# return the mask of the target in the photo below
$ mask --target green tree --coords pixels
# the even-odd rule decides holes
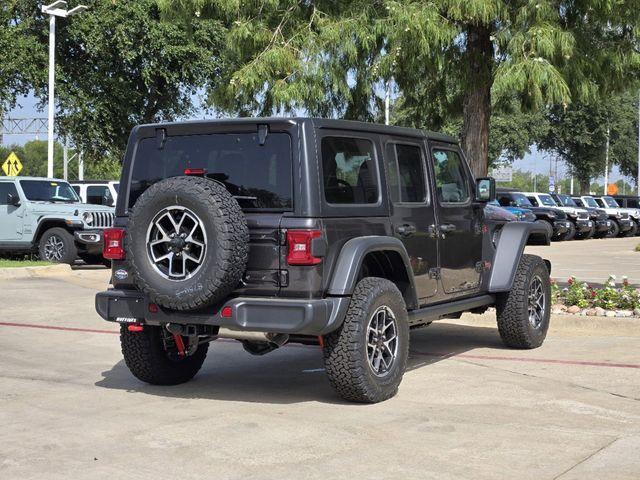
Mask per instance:
[[[61,135],[68,137],[73,144],[84,152],[87,165],[104,158],[121,159],[130,131],[136,124],[170,120],[191,115],[195,112],[194,103],[199,88],[206,88],[208,82],[218,74],[219,61],[217,53],[221,47],[221,29],[218,22],[209,20],[186,24],[161,22],[158,9],[153,0],[117,1],[92,0],[84,3],[89,6],[89,10],[71,21],[61,23],[57,52],[59,60],[57,97],[59,106],[58,122]]]
[[[47,173],[47,141],[33,140],[21,145],[0,146],[0,163],[4,162],[10,153],[14,152],[18,157],[23,166],[23,170],[20,172],[20,176],[25,176],[46,177]],[[54,145],[54,177],[59,178],[63,178],[63,150],[62,146],[57,141]]]
[[[547,134],[540,142],[540,147],[556,152],[570,166],[570,173],[578,179],[581,192],[588,193],[591,188],[591,179],[604,174],[607,137],[609,137],[610,147],[609,153],[610,165],[619,164],[622,172],[628,175],[637,174],[637,135],[637,105],[632,100],[631,93],[611,96],[592,102],[576,102],[565,108],[558,106],[551,108],[546,115],[549,126]]]
[[[638,74],[638,55],[635,35],[640,11],[627,2],[546,0],[505,2],[497,0],[403,0],[355,0],[350,2],[279,0],[264,2],[240,2],[236,0],[157,0],[168,19],[220,18],[227,28],[225,67],[220,76],[212,82],[211,101],[221,109],[242,114],[264,114],[303,109],[312,114],[366,120],[380,117],[381,94],[385,83],[393,78],[401,94],[406,111],[399,115],[408,125],[436,129],[459,122],[462,143],[476,174],[485,174],[489,156],[489,137],[491,109],[515,97],[524,111],[594,96],[601,90],[617,88]]]

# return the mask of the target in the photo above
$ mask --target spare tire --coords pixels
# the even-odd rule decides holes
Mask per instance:
[[[217,303],[231,293],[238,285],[246,268],[249,250],[249,235],[246,220],[238,203],[221,183],[204,178],[183,176],[165,179],[149,187],[139,198],[130,212],[125,247],[131,273],[138,288],[147,295],[150,301],[164,307],[176,310],[194,310]]]

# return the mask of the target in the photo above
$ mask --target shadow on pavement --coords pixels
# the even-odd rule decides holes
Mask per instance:
[[[130,391],[171,398],[197,399],[284,404],[312,401],[335,404],[350,405],[337,397],[325,375],[320,347],[293,344],[261,357],[251,356],[243,350],[239,343],[231,341],[219,342],[211,345],[207,359],[198,375],[190,382],[175,386],[156,386],[143,383],[133,377],[122,360],[109,370],[102,373],[103,379],[95,383],[97,387]],[[437,323],[427,328],[412,332],[410,355],[407,370],[414,370],[477,348],[504,349],[500,340],[497,329]]]

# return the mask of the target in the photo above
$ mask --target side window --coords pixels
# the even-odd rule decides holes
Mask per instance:
[[[538,201],[536,197],[531,196],[527,197],[530,202],[531,202],[533,206],[540,206]]]
[[[370,140],[344,137],[324,137],[321,144],[323,168],[324,189],[326,201],[333,204],[373,204],[378,202],[379,195],[378,180],[374,155],[373,144]]]
[[[389,184],[391,191],[391,198],[393,202],[414,203],[423,203],[426,199],[426,191],[425,168],[424,162],[420,147],[415,145],[399,144],[394,144],[395,156],[388,160],[389,180]],[[389,162],[394,163],[389,166]]]
[[[78,196],[80,196],[80,186],[76,185],[73,185],[72,187]]]
[[[511,201],[509,197],[508,196],[498,195],[497,198],[498,201],[501,206],[506,207],[510,206],[511,205]]]
[[[13,183],[5,182],[0,182],[0,205],[8,205],[7,198],[9,194],[13,195],[14,197],[18,197],[18,193],[16,188]]]
[[[469,187],[462,159],[457,152],[450,150],[445,150],[433,149],[433,156],[437,195],[440,202],[447,203],[466,203],[470,198]]]
[[[87,204],[107,205],[111,205],[111,194],[107,186],[88,186],[87,189]]]

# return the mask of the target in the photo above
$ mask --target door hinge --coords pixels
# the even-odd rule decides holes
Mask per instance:
[[[440,268],[430,268],[428,274],[430,279],[436,279],[436,280],[441,278],[441,272]]]

